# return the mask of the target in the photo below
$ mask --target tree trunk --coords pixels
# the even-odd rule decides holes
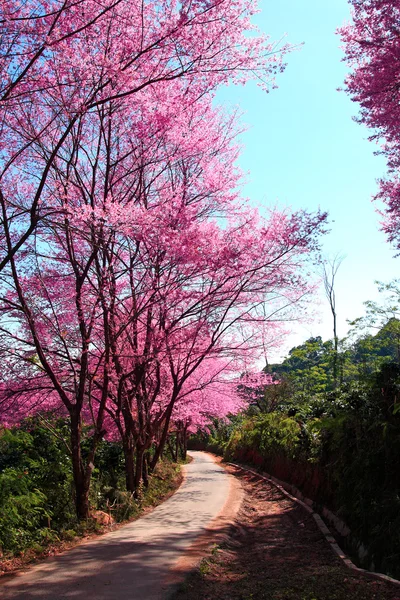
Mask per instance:
[[[186,460],[187,456],[187,446],[188,438],[187,427],[184,428],[183,437],[183,460]]]
[[[172,460],[175,462],[177,462],[177,455],[173,446],[171,443],[170,439],[168,438],[167,442],[169,450],[171,454]]]
[[[174,404],[172,401],[167,410],[163,429],[158,446],[157,446],[152,460],[150,464],[150,471],[153,471],[163,451],[168,435],[168,430]]]
[[[334,348],[333,365],[333,369],[334,389],[338,388],[337,387],[338,379],[338,347],[337,324],[337,320],[336,313],[334,309],[332,309],[334,326],[333,330],[334,334]]]
[[[134,493],[136,488],[135,487],[135,473],[134,450],[134,446],[132,438],[128,435],[124,435],[123,440],[123,447],[125,463],[125,470],[126,488],[128,492]]]
[[[89,465],[88,469],[84,469],[81,453],[81,436],[82,430],[80,413],[78,415],[76,411],[72,411],[70,416],[71,422],[71,445],[72,459],[73,475],[75,490],[75,498],[76,514],[80,520],[89,518],[89,493],[91,474],[93,466]]]

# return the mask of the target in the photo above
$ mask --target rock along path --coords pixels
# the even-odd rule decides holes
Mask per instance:
[[[48,559],[43,563],[0,584],[0,599],[5,600],[158,600],[168,597],[167,578],[171,570],[216,517],[222,514],[229,497],[231,484],[230,476],[207,453],[191,452],[194,461],[184,467],[186,476],[182,485],[174,495],[147,515],[115,531],[79,546],[58,556]]]

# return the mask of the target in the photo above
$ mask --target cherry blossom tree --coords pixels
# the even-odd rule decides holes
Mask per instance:
[[[238,371],[240,367],[237,361],[209,358],[204,360],[202,364],[186,382],[179,397],[174,406],[169,430],[167,443],[173,458],[177,460],[180,452],[181,458],[186,459],[188,435],[201,430],[208,430],[214,419],[225,419],[228,415],[237,413],[246,407],[246,403],[238,392]],[[171,444],[171,437],[175,439]]]
[[[352,22],[338,29],[344,43],[345,60],[352,70],[346,78],[346,91],[354,101],[360,105],[359,122],[370,128],[373,132],[370,139],[381,142],[379,152],[386,157],[388,166],[388,176],[380,181],[380,189],[376,197],[385,202],[383,229],[387,234],[390,241],[400,248],[400,181],[399,177],[400,161],[400,99],[398,82],[400,74],[400,3],[396,0],[350,0],[352,11]]]
[[[144,372],[150,380],[150,369],[144,370],[139,363],[149,352],[149,340],[154,338],[152,319],[147,316],[143,358],[136,360],[142,316],[153,312],[159,285],[159,254],[171,247],[167,260],[188,260],[181,252],[191,232],[185,231],[185,223],[196,214],[201,221],[217,208],[222,215],[225,205],[237,198],[237,193],[228,189],[236,184],[235,149],[229,148],[229,121],[219,122],[206,103],[202,112],[198,107],[173,120],[164,130],[150,119],[145,136],[135,137],[131,130],[136,115],[126,112],[100,111],[92,115],[87,130],[82,124],[71,131],[70,139],[49,174],[48,202],[54,213],[33,233],[33,241],[19,257],[10,254],[11,274],[3,273],[4,295],[2,299],[3,316],[22,322],[22,332],[3,327],[3,356],[9,358],[9,369],[3,374],[5,381],[5,400],[13,400],[7,412],[25,414],[16,398],[32,409],[57,407],[57,395],[71,417],[71,443],[79,516],[86,514],[88,489],[96,446],[103,433],[102,427],[106,400],[110,394],[110,353],[113,359],[114,375],[123,384],[116,395],[124,391],[126,374],[122,372],[116,349],[121,333],[133,329],[132,341],[135,345],[127,371],[135,376],[135,409],[145,401],[138,390]],[[94,423],[93,449],[86,466],[82,466],[80,443],[83,416]],[[145,430],[142,422],[139,439],[126,396],[122,393],[124,414],[128,420],[127,440],[136,439],[136,452]],[[12,380],[16,372],[30,371],[16,386]],[[205,162],[205,153],[215,168]],[[138,483],[130,483],[130,489],[137,489]],[[219,164],[214,160],[219,147]]]
[[[283,68],[282,57],[288,47],[279,48],[256,30],[249,20],[257,8],[255,0],[224,0],[180,2],[176,0],[141,1],[133,0],[106,0],[100,4],[95,0],[19,0],[12,2],[0,0],[0,71],[2,83],[0,89],[0,202],[2,225],[0,232],[0,271],[8,264],[10,257],[20,250],[38,225],[54,211],[48,204],[47,190],[49,173],[58,159],[62,159],[63,147],[70,142],[74,129],[81,127],[87,117],[113,102],[144,106],[159,123],[167,118],[168,106],[174,106],[178,113],[197,99],[230,81],[241,83],[254,76],[267,88],[272,84],[275,73]]]
[[[48,408],[69,414],[71,433],[70,441],[78,517],[87,518],[90,479],[100,438],[118,433],[124,445],[128,489],[135,492],[147,474],[146,456],[152,443],[156,448],[149,468],[153,470],[163,450],[174,413],[181,416],[190,397],[211,414],[211,399],[205,393],[205,365],[251,363],[274,330],[274,322],[309,291],[309,284],[301,271],[316,248],[327,215],[274,211],[264,220],[241,199],[237,166],[236,118],[212,107],[215,88],[230,81],[241,83],[256,74],[268,88],[282,64],[282,52],[252,29],[250,19],[256,3],[245,0],[217,0],[210,2],[106,0],[100,6],[94,1],[25,0],[12,6],[0,2],[0,34],[5,42],[0,64],[5,80],[0,111],[1,139],[0,206],[2,213],[0,240],[0,350],[5,367],[1,375],[0,398],[6,420]],[[85,460],[81,448],[83,422],[92,424],[91,450]],[[221,390],[214,398],[213,410],[226,411]]]
[[[111,408],[123,435],[131,439],[131,453],[135,445],[136,467],[135,489],[139,485],[143,470],[142,463],[146,451],[157,437],[155,452],[149,467],[154,468],[166,442],[175,406],[195,390],[185,391],[189,382],[197,381],[204,361],[215,359],[254,361],[264,348],[267,328],[270,337],[274,332],[274,320],[306,293],[307,285],[301,278],[299,270],[302,261],[309,253],[325,219],[325,214],[317,216],[273,214],[268,222],[259,221],[247,208],[245,215],[240,212],[225,230],[207,221],[187,223],[175,245],[171,243],[163,223],[164,240],[160,259],[160,236],[157,236],[157,253],[141,255],[143,261],[149,261],[148,271],[154,274],[152,301],[146,308],[145,317],[123,317],[120,321],[133,324],[134,330],[124,326],[123,343],[119,339],[113,349],[119,378],[118,399]],[[137,344],[138,325],[142,328],[141,345]],[[122,394],[121,385],[127,386],[126,397]],[[172,220],[173,230],[176,238],[176,221]],[[133,290],[132,297],[139,296]]]
[[[93,357],[93,329],[99,334],[99,324],[107,321],[108,315],[104,300],[101,269],[102,249],[95,245],[91,246],[73,234],[67,220],[65,220],[64,239],[55,228],[40,239],[36,231],[32,238],[36,246],[24,261],[24,265],[17,265],[14,256],[10,260],[13,277],[4,283],[8,288],[2,299],[2,356],[5,367],[2,373],[3,405],[14,413],[18,410],[19,418],[40,410],[63,410],[70,418],[70,445],[76,496],[77,516],[84,518],[88,515],[88,494],[96,449],[104,434],[103,425],[105,404],[107,400],[109,353],[106,342],[101,358]],[[93,424],[92,444],[88,457],[84,461],[81,447],[83,418],[84,414]],[[100,391],[91,383],[100,370],[103,386]],[[23,275],[18,272],[18,268],[25,271]]]

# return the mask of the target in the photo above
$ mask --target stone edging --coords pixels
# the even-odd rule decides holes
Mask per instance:
[[[313,506],[313,501],[304,497],[304,501],[288,492],[285,486],[293,488],[293,486],[274,477],[267,473],[263,475],[252,469],[230,462],[227,464],[251,473],[264,480],[269,482],[282,492],[286,496],[303,507],[306,511],[312,515],[318,527],[333,550],[346,566],[355,572],[360,573],[372,579],[380,579],[400,587],[400,581],[384,574],[366,570],[356,566],[338,545],[335,539],[319,514],[314,511]],[[327,513],[334,515],[325,509]]]

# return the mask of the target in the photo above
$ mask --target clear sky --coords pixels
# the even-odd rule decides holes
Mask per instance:
[[[373,154],[379,148],[367,139],[369,132],[351,119],[359,109],[345,94],[336,91],[342,84],[348,67],[341,61],[340,37],[335,34],[335,29],[349,19],[349,7],[346,0],[262,0],[260,4],[262,11],[256,20],[261,29],[276,39],[287,33],[286,40],[294,44],[305,42],[301,49],[287,56],[287,70],[278,77],[278,89],[266,94],[253,83],[243,88],[231,86],[220,94],[220,100],[242,107],[248,130],[242,137],[244,148],[240,162],[242,169],[248,173],[245,192],[255,204],[266,206],[275,204],[313,210],[319,208],[329,211],[331,233],[325,236],[322,249],[326,255],[345,254],[345,258],[338,272],[336,287],[339,337],[344,337],[348,328],[346,319],[353,319],[364,314],[363,302],[368,299],[378,299],[374,280],[388,281],[400,275],[400,258],[393,258],[395,252],[379,229],[379,216],[371,199],[377,188],[376,179],[385,173],[385,160]],[[321,293],[322,302],[316,309],[315,323],[294,327],[294,335],[288,336],[283,353],[311,336],[320,335],[325,339],[332,338],[332,320],[328,306]],[[276,360],[278,355],[269,357]]]

